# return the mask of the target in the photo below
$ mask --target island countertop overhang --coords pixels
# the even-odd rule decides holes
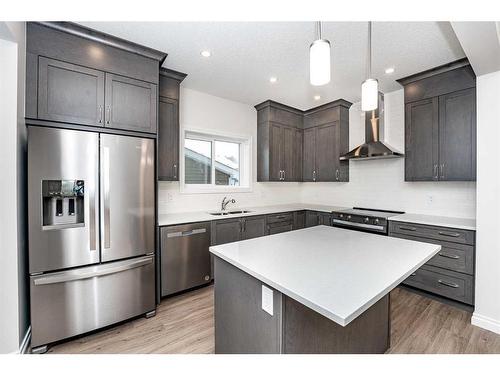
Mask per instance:
[[[346,326],[393,289],[436,254],[442,248],[437,245],[324,226],[317,226],[300,230],[210,247],[211,253],[282,293],[341,325]]]

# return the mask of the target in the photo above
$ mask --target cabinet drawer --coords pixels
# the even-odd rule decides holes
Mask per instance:
[[[474,303],[473,292],[473,276],[462,274],[451,271],[445,270],[432,266],[424,265],[402,283],[411,286],[448,298],[472,305]]]
[[[428,261],[426,264],[458,272],[465,273],[470,275],[474,275],[474,246],[458,244],[449,242],[410,236],[395,233],[390,235],[393,237],[411,240],[429,243],[441,245],[442,247],[441,251]]]
[[[295,228],[293,228],[293,223],[289,222],[282,222],[284,223],[279,223],[268,225],[268,235],[271,235],[286,232],[291,231]]]
[[[290,213],[285,213],[269,215],[267,217],[267,223],[269,224],[287,222],[293,222],[293,212],[288,212]]]
[[[475,236],[475,232],[466,230],[443,227],[430,226],[419,224],[407,223],[394,221],[390,221],[389,226],[389,232],[402,234],[419,237],[431,238],[450,242],[474,245]]]

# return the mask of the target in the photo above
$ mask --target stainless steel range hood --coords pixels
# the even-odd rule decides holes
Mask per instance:
[[[384,134],[384,95],[379,92],[378,99],[378,109],[369,112],[365,112],[365,143],[364,143],[345,154],[340,157],[340,160],[367,160],[403,157],[404,155],[400,152],[394,149],[380,140],[380,136]]]

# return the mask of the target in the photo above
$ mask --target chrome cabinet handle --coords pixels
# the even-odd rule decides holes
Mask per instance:
[[[283,170],[283,180],[287,179],[286,178],[286,172],[287,171]]]
[[[314,169],[313,174],[313,181],[316,181],[316,172]]]
[[[102,161],[103,181],[104,219],[104,248],[110,248],[110,196],[109,159],[109,147],[103,147],[102,150],[103,150]]]
[[[455,238],[460,237],[460,233],[455,233],[443,232],[442,231],[438,232],[439,235],[447,237],[453,237]]]
[[[241,219],[239,222],[239,232],[242,233],[243,231],[243,225]]]
[[[434,178],[437,180],[439,178],[438,171],[438,166],[436,163],[434,166]]]
[[[442,178],[446,177],[444,175],[444,169],[445,165],[444,163],[440,165],[440,172],[441,178]]]
[[[339,178],[339,171],[337,168],[336,173],[336,179],[338,182]]]
[[[177,178],[177,164],[173,164],[173,177],[174,179]]]
[[[416,231],[417,229],[413,227],[399,226],[399,229],[407,231]]]
[[[246,220],[242,220],[243,226],[243,232],[246,232]]]
[[[445,281],[440,279],[438,279],[438,283],[439,283],[446,286],[453,288],[458,288],[459,286],[459,285],[454,283]]]
[[[416,272],[414,272],[409,275],[411,276],[416,276],[417,275]]]
[[[460,256],[454,255],[452,254],[442,253],[437,254],[442,257],[453,259],[460,259]]]
[[[106,111],[106,124],[110,124],[111,108],[110,106],[107,106]]]
[[[102,124],[102,122],[103,118],[102,120],[103,110],[102,105],[99,105],[98,110],[99,108],[99,118],[98,123],[101,124]]]

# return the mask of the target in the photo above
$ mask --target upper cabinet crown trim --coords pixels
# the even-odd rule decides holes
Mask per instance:
[[[328,103],[309,109],[305,111],[304,112],[305,115],[309,115],[323,110],[341,106],[346,108],[349,109],[352,105],[352,103],[346,100],[342,99],[338,99],[336,100]]]
[[[159,74],[166,77],[177,80],[177,81],[181,82],[186,78],[187,74],[170,69],[166,68],[160,68]]]
[[[256,110],[260,110],[266,107],[272,107],[279,108],[279,109],[294,113],[295,114],[302,115],[303,111],[293,107],[271,100],[267,100],[263,102],[254,106]]]
[[[159,61],[159,66],[163,63],[167,56],[167,53],[116,37],[72,22],[34,22],[41,25],[70,34],[97,42],[149,58]]]
[[[447,63],[439,66],[425,71],[419,72],[409,76],[395,80],[403,86],[413,82],[427,78],[450,71],[452,70],[470,65],[468,58],[463,58],[449,63]]]

